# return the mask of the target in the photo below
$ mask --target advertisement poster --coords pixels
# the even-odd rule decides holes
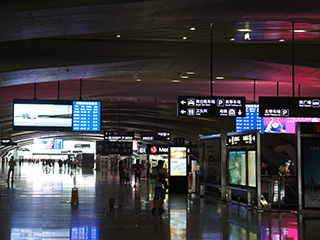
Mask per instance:
[[[245,186],[246,184],[246,152],[244,151],[230,151],[229,154],[229,165],[229,183],[232,184],[241,185]]]
[[[302,164],[302,176],[303,200],[303,204],[304,208],[320,208],[320,138],[302,138],[302,160],[301,158]]]
[[[170,150],[170,175],[173,176],[187,176],[187,151],[186,147],[171,147]]]
[[[256,187],[256,151],[248,151],[248,183],[249,187]]]
[[[200,147],[199,151],[200,167],[200,181],[203,182],[220,184],[221,180],[220,174],[221,168],[220,164],[221,154],[221,139],[220,137],[218,138],[214,138],[202,139],[201,138],[199,147]]]

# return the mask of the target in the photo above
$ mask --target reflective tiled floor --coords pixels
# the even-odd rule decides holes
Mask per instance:
[[[217,199],[207,198],[201,198],[196,194],[187,195],[179,194],[168,194],[165,203],[166,211],[162,214],[151,215],[153,192],[153,184],[147,180],[142,180],[142,186],[138,188],[119,185],[117,174],[110,171],[96,171],[84,168],[75,170],[59,169],[57,164],[53,167],[44,169],[38,164],[23,163],[21,167],[16,167],[14,182],[6,183],[7,171],[7,166],[1,166],[0,192],[1,196],[0,207],[0,239],[104,239],[122,239],[126,240],[135,239],[248,239],[320,239],[318,228],[320,219],[314,218],[307,219],[292,213],[267,212],[261,213],[246,210],[246,208],[235,205],[220,204]],[[75,185],[78,189],[79,201],[79,206],[71,206],[72,189]],[[109,198],[115,198],[115,205],[114,209],[109,209]]]

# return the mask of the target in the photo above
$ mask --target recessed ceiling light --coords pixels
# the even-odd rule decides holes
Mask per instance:
[[[188,79],[190,77],[186,75],[180,75],[180,78],[184,79]]]
[[[137,82],[141,82],[141,79],[136,79]]]
[[[189,75],[194,75],[196,73],[192,71],[188,72],[185,73]]]
[[[282,38],[283,39],[279,39],[279,42],[284,42],[286,41]]]
[[[186,40],[188,38],[185,36],[184,35],[183,40]]]
[[[294,30],[295,33],[299,33],[308,32],[306,30]]]
[[[195,31],[197,29],[194,27],[190,27],[189,31],[190,30],[191,31]]]
[[[251,32],[251,30],[249,29],[238,29],[239,32]]]
[[[171,80],[171,82],[175,83],[179,83],[180,81],[181,80],[173,79],[175,80]]]
[[[231,37],[233,38],[230,38],[230,41],[235,41],[235,38]]]
[[[223,80],[225,78],[222,76],[217,76],[216,79],[219,80]]]
[[[119,34],[117,34],[116,37],[119,38],[122,36]]]

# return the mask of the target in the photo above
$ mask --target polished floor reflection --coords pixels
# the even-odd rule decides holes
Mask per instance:
[[[168,194],[165,203],[166,211],[162,214],[151,215],[153,193],[153,184],[147,180],[142,180],[142,186],[138,188],[119,185],[118,174],[109,170],[99,171],[84,168],[72,169],[65,168],[59,169],[58,165],[44,168],[39,164],[25,163],[16,167],[14,182],[7,183],[7,167],[2,165],[1,170],[0,192],[1,196],[0,207],[0,233],[1,239],[13,239],[17,240],[26,239],[107,239],[201,239],[273,239],[320,239],[318,228],[320,222],[320,218],[303,218],[295,213],[287,212],[268,212],[258,213],[254,211],[247,211],[244,206],[220,204],[217,199],[209,198],[201,198],[196,194]],[[71,203],[72,187],[78,188],[79,205],[74,207]],[[109,198],[115,198],[115,203],[114,209],[109,207]]]

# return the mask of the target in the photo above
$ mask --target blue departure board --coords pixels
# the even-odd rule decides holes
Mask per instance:
[[[263,118],[261,117],[259,117],[259,105],[257,104],[246,104],[246,117],[240,118],[242,117],[237,117],[236,120],[236,130],[237,132],[251,130],[260,129],[260,133],[262,134],[264,133],[263,122]]]
[[[100,131],[101,127],[101,102],[99,101],[73,101],[73,123],[72,127],[73,131],[91,131],[93,132]]]

